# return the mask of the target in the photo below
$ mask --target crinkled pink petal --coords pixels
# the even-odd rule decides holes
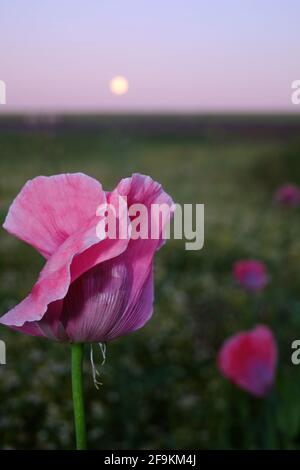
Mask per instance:
[[[70,284],[82,274],[96,265],[113,257],[117,256],[125,250],[128,244],[128,240],[115,240],[107,239],[100,241],[96,234],[96,227],[94,223],[93,226],[85,231],[77,233],[67,239],[47,262],[40,274],[39,278],[28,297],[6,314],[0,318],[0,323],[9,326],[21,327],[27,322],[36,322],[42,319],[51,303],[63,299],[67,294]]]
[[[107,340],[107,333],[117,321],[119,316],[125,309],[129,298],[131,286],[131,273],[130,267],[120,263],[118,256],[112,260],[109,260],[94,267],[71,284],[68,294],[64,300],[63,311],[61,317],[61,321],[69,338],[74,341],[85,342],[83,341],[98,342]]]
[[[8,326],[12,329],[32,336],[45,337],[55,340],[64,341],[68,341],[68,338],[59,318],[61,313],[62,305],[63,300],[59,300],[54,302],[49,305],[45,314],[40,321],[25,322],[23,326]]]
[[[128,207],[133,204],[140,203],[144,204],[148,210],[148,215],[146,220],[141,222],[148,224],[148,239],[139,238],[136,240],[130,240],[128,247],[125,254],[127,260],[133,265],[133,294],[143,285],[149,272],[152,261],[156,251],[160,248],[163,242],[163,232],[164,226],[155,218],[152,223],[159,225],[159,235],[157,239],[151,238],[151,224],[150,220],[151,216],[151,208],[153,204],[164,205],[169,208],[169,214],[163,224],[168,223],[173,216],[174,204],[171,197],[163,190],[161,185],[153,180],[149,176],[145,176],[140,174],[134,174],[132,177],[121,180],[115,191],[107,199],[112,202],[116,193],[121,196],[126,196]]]
[[[151,317],[153,312],[154,294],[154,287],[153,270],[151,269],[145,279],[144,283],[134,297],[131,298],[131,302],[128,305],[123,315],[118,320],[110,331],[107,332],[106,337],[106,341],[128,334],[144,326]]]
[[[81,173],[75,174],[64,174],[47,177],[39,176],[27,182],[11,206],[3,226],[7,231],[36,248],[44,257],[49,258],[69,236],[88,227],[91,221],[95,216],[97,207],[107,199],[100,183],[96,180]]]
[[[131,332],[141,327],[150,319],[153,308],[153,281],[152,266],[155,253],[162,243],[162,234],[163,224],[157,239],[144,239],[130,240],[127,249],[118,257],[110,260],[78,279],[75,288],[71,287],[66,299],[66,306],[63,310],[62,321],[69,337],[81,341],[107,341]],[[148,209],[149,218],[152,204],[165,204],[171,208],[168,219],[172,216],[173,200],[163,191],[161,186],[150,178],[142,175],[133,175],[133,177],[122,180],[114,192],[108,195],[108,201],[112,204],[117,204],[118,196],[127,196],[128,207],[135,203],[143,203]],[[78,310],[76,307],[79,303],[79,297],[85,299]],[[106,280],[102,285],[101,279]],[[78,312],[74,316],[74,310]]]
[[[144,239],[130,240],[129,244],[125,252],[120,256],[125,264],[132,266],[132,287],[128,303],[126,308],[108,335],[109,339],[115,338],[128,333],[142,327],[151,317],[153,309],[153,261],[156,251],[164,244],[163,233],[165,226],[173,216],[174,207],[174,203],[171,197],[165,192],[160,184],[154,181],[151,177],[139,174],[135,174],[130,178],[122,179],[116,189],[119,194],[127,197],[127,202],[129,207],[133,204],[140,203],[144,204],[148,210],[148,239]],[[155,217],[150,222],[151,214],[151,208],[154,204],[167,207],[169,208],[169,212],[163,221]],[[158,233],[158,238],[151,238],[151,223],[156,225],[159,229],[154,233]]]
[[[153,308],[153,280],[152,269],[148,274],[141,288],[133,294],[133,270],[131,264],[126,262],[126,256],[120,256],[102,263],[87,272],[71,284],[69,291],[64,300],[60,321],[70,341],[83,342],[104,342],[129,333],[141,327],[151,316]]]
[[[146,205],[149,211],[142,222],[149,222],[149,238],[135,240],[106,238],[100,242],[95,229],[100,218],[92,217],[83,228],[70,235],[56,247],[55,251],[48,260],[29,296],[0,319],[1,323],[28,334],[45,336],[62,341],[107,341],[140,328],[151,317],[153,302],[153,282],[152,267],[154,254],[163,242],[161,221],[155,220],[154,224],[158,227],[158,237],[154,239],[150,237],[150,210],[152,204],[164,204],[171,208],[167,218],[169,220],[172,215],[173,205],[172,199],[163,191],[160,185],[148,177],[137,174],[122,181],[113,192],[107,194],[107,201],[117,208],[119,196],[126,196],[128,206],[137,203]],[[127,209],[119,215],[122,223],[128,223]],[[45,245],[40,249],[45,253]]]

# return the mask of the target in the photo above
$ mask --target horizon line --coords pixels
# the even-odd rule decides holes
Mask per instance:
[[[10,109],[1,109],[7,105],[4,105],[0,107],[0,117],[3,116],[85,116],[91,116],[95,115],[100,116],[128,116],[132,115],[159,116],[168,116],[172,115],[177,116],[190,116],[213,115],[283,115],[300,116],[300,105],[298,109],[285,108],[247,109],[240,109],[236,108],[232,109],[205,109],[199,110],[181,109],[155,109],[151,110],[147,109],[102,109],[104,110],[96,109],[76,109],[72,110],[68,109],[26,109],[22,108]]]

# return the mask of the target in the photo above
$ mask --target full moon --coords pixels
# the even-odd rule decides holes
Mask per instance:
[[[116,95],[123,95],[127,93],[129,88],[128,80],[125,77],[121,76],[117,76],[111,79],[109,86],[111,91],[111,92]]]

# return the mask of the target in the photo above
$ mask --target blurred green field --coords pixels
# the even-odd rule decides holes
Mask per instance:
[[[163,118],[101,118],[91,117],[42,122],[1,117],[0,123],[0,214],[2,223],[12,200],[26,181],[34,176],[80,171],[99,179],[105,189],[112,189],[121,178],[135,172],[145,173],[160,181],[177,203],[205,203],[205,245],[202,251],[185,252],[183,241],[169,241],[156,257],[156,296],[154,316],[144,329],[109,344],[106,364],[102,369],[102,386],[98,392],[93,385],[88,346],[85,361],[85,382],[88,419],[89,447],[95,449],[215,449],[300,448],[300,368],[291,364],[291,342],[300,337],[300,210],[282,211],[272,203],[273,192],[282,182],[300,183],[300,117],[243,117]],[[73,420],[70,383],[70,353],[68,345],[24,336],[0,327],[0,338],[7,343],[7,366],[0,366],[0,448],[29,449],[68,449],[73,447]],[[260,321],[273,328],[279,345],[279,364],[274,392],[266,399],[254,399],[225,381],[216,369],[216,354],[224,339],[239,330],[251,328]],[[27,295],[44,261],[34,250],[1,230],[0,255],[0,315]],[[270,269],[271,283],[261,295],[251,297],[240,290],[232,281],[231,268],[236,259],[249,257],[262,259]]]

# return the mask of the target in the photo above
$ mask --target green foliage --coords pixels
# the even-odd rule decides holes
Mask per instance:
[[[93,385],[87,346],[84,366],[89,440],[90,448],[122,449],[135,448],[248,448],[300,448],[300,411],[298,393],[300,386],[300,370],[290,362],[291,342],[300,337],[299,214],[298,210],[285,212],[272,205],[272,191],[276,186],[289,180],[300,182],[300,154],[289,150],[289,140],[240,137],[235,139],[212,139],[211,127],[207,126],[207,134],[198,139],[163,137],[150,139],[148,134],[127,135],[112,126],[107,132],[54,132],[47,130],[26,133],[14,132],[1,134],[0,215],[3,222],[10,203],[26,180],[40,174],[81,171],[100,179],[104,187],[110,189],[123,177],[135,171],[149,174],[160,181],[177,202],[206,203],[205,248],[198,252],[184,251],[184,242],[169,241],[158,254],[155,265],[156,295],[154,316],[144,329],[108,345],[107,361],[102,370],[102,386],[98,392]],[[0,446],[4,448],[47,449],[72,448],[74,443],[70,375],[70,346],[28,337],[1,327],[0,336],[7,344],[7,366],[0,366]],[[280,358],[276,385],[272,395],[262,400],[254,399],[225,381],[216,368],[217,352],[224,339],[239,330],[253,327],[259,321],[272,327],[279,343]],[[0,249],[0,314],[5,312],[28,293],[44,261],[29,247],[2,231]],[[246,257],[255,257],[265,261],[270,271],[271,283],[261,295],[252,297],[241,291],[232,281],[231,270],[234,260]],[[94,353],[100,363],[100,356],[96,345]]]
[[[300,140],[293,140],[287,144],[283,143],[279,146],[271,151],[266,152],[255,164],[252,172],[254,180],[259,183],[268,190],[274,190],[284,182],[288,182],[300,185]]]

